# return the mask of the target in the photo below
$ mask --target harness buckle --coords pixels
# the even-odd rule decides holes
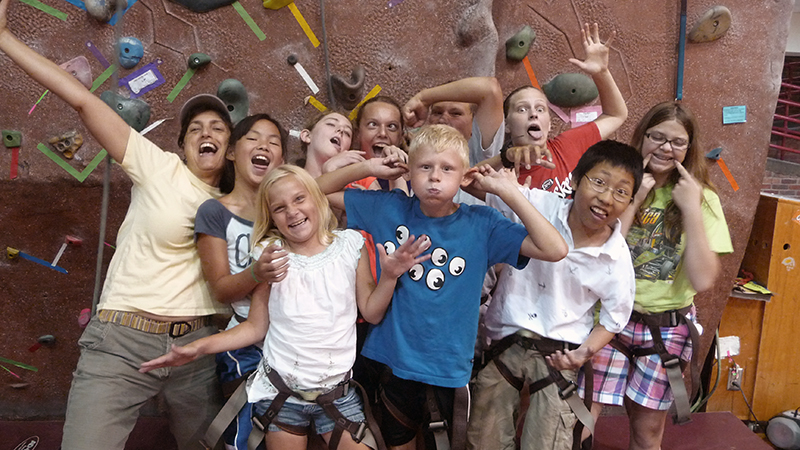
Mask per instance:
[[[183,336],[187,334],[191,331],[191,326],[188,322],[184,321],[180,321],[176,322],[172,322],[170,323],[168,335],[172,338],[178,338]],[[180,331],[176,331],[177,328]]]
[[[671,310],[673,311],[669,311],[669,327],[677,327],[679,323],[678,315],[678,311],[676,310]]]
[[[577,389],[577,385],[573,382],[569,380],[569,385],[563,389],[559,389],[559,395],[562,400],[565,400],[573,395]]]
[[[680,362],[680,358],[674,355],[669,354],[672,357],[665,359],[662,358],[662,366],[666,369],[677,366]]]
[[[428,426],[428,429],[433,432],[443,430],[447,430],[447,423],[444,419],[440,421],[434,422],[430,422]]]
[[[266,433],[266,428],[267,426],[262,423],[260,417],[258,416],[253,416],[251,420],[255,427],[257,428],[262,432]]]
[[[362,441],[366,434],[367,426],[366,422],[361,422],[355,434],[352,435],[353,439],[356,443],[360,443]]]

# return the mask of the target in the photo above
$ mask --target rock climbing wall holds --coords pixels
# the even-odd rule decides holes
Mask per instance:
[[[83,145],[83,139],[81,134],[73,130],[62,134],[62,135],[50,138],[48,142],[54,147],[54,149],[60,152],[68,159],[72,159],[77,151]]]
[[[58,66],[60,67],[72,75],[77,79],[88,89],[90,89],[92,85],[92,78],[91,69],[88,61],[85,56],[79,56]]]
[[[286,6],[294,1],[292,0],[263,0],[262,5],[266,8],[276,10]]]
[[[199,12],[201,13],[206,12],[225,6],[232,4],[236,0],[170,0],[194,12]]]
[[[21,146],[22,136],[21,132],[14,130],[2,130],[2,137],[3,143],[6,148],[12,148]]]
[[[208,64],[211,62],[211,57],[204,53],[194,53],[189,56],[187,63],[188,67],[195,70]]]
[[[242,119],[247,116],[249,109],[249,101],[246,89],[240,81],[235,79],[225,79],[219,85],[217,91],[217,96],[227,105],[233,124],[237,123]]]
[[[519,61],[523,60],[530,48],[530,46],[536,37],[535,31],[530,26],[526,25],[506,41],[506,55],[508,59]]]
[[[85,0],[85,7],[88,14],[93,18],[101,23],[105,23],[109,22],[116,12],[117,10],[124,11],[127,7],[127,2],[124,0]]]
[[[142,42],[138,39],[134,37],[124,37],[119,39],[118,44],[118,51],[119,63],[123,68],[130,69],[136,66],[140,61],[144,55]]]
[[[715,41],[725,35],[731,24],[731,12],[727,7],[719,5],[711,8],[704,13],[697,21],[688,35],[689,41],[696,43]]]
[[[564,73],[558,75],[549,82],[541,87],[550,103],[560,107],[574,107],[584,105],[594,100],[598,95],[598,90],[592,79],[587,75],[580,73]]]
[[[338,75],[332,75],[330,81],[334,96],[337,102],[349,111],[357,106],[362,96],[363,89],[365,78],[365,69],[361,66],[357,66],[352,72],[349,79],[345,79]]]
[[[149,105],[141,99],[133,99],[125,98],[111,91],[105,91],[99,97],[122,117],[125,122],[138,132],[144,129],[150,118],[151,111]]]

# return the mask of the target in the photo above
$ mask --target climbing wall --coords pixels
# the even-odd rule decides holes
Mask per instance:
[[[616,136],[626,141],[638,119],[655,103],[675,98],[679,57],[680,2],[645,2],[521,0],[423,0],[324,1],[324,26],[320,1],[300,1],[276,10],[264,8],[259,0],[243,0],[200,14],[168,0],[129,0],[129,10],[112,26],[89,17],[78,0],[44,0],[40,3],[15,1],[10,5],[9,26],[20,39],[59,64],[84,56],[98,95],[122,80],[118,95],[138,97],[150,106],[150,124],[159,124],[146,135],[165,150],[180,152],[175,141],[179,127],[176,118],[181,104],[194,94],[215,92],[222,80],[237,79],[246,89],[251,112],[270,112],[288,128],[297,131],[319,105],[333,106],[328,90],[326,56],[330,74],[348,81],[356,68],[364,67],[363,85],[346,93],[346,100],[356,103],[378,92],[405,101],[419,89],[470,75],[496,75],[506,92],[526,83],[545,84],[558,74],[579,71],[567,61],[570,57],[583,58],[579,28],[582,22],[599,22],[603,39],[613,30],[617,33],[611,52],[611,70],[629,106],[630,118]],[[21,145],[0,148],[0,251],[8,246],[20,252],[14,259],[0,258],[0,359],[0,391],[0,418],[60,417],[64,412],[71,375],[77,361],[80,311],[91,306],[99,247],[103,249],[102,272],[114,251],[115,236],[129,202],[130,183],[118,167],[111,165],[107,233],[99,238],[103,175],[107,168],[102,151],[67,105],[34,82],[4,56],[0,54],[1,129],[20,132]],[[722,148],[720,161],[713,161],[711,172],[720,193],[736,252],[723,258],[724,273],[714,291],[699,298],[700,318],[708,331],[716,326],[747,240],[763,173],[771,118],[778,90],[792,1],[754,2],[731,0],[723,4],[731,11],[731,28],[717,41],[685,44],[682,98],[699,116],[707,150]],[[118,37],[134,37],[141,42],[142,59],[132,68],[107,69],[114,61],[114,43]],[[522,61],[506,58],[505,42],[527,24],[536,35]],[[559,108],[552,132],[563,131],[580,117],[593,112],[591,107]],[[685,13],[688,29],[716,2],[691,0]],[[192,70],[187,64],[194,53],[205,54],[211,62]],[[125,41],[126,58],[138,52],[136,41]],[[298,141],[290,137],[289,159],[298,156]],[[84,144],[75,149],[73,131],[81,135]],[[712,333],[705,333],[702,351],[707,352]],[[66,274],[50,266],[66,242],[57,264]],[[68,137],[50,145],[51,137]],[[303,70],[318,90],[304,80]],[[723,107],[735,107],[723,117]]]

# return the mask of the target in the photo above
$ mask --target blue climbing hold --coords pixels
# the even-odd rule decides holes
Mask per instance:
[[[130,69],[136,66],[142,58],[144,54],[142,41],[134,37],[125,37],[118,40],[118,49],[119,63],[123,68]]]

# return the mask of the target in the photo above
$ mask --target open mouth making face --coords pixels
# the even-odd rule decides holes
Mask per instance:
[[[532,124],[527,128],[527,133],[530,137],[536,141],[538,141],[542,139],[544,135],[539,124]]]
[[[333,145],[337,152],[341,152],[342,150],[342,144],[341,142],[342,140],[340,136],[333,136],[330,140],[331,144]]]
[[[263,154],[259,154],[252,157],[251,162],[255,167],[264,169],[268,168],[271,162],[270,158]]]
[[[201,155],[207,154],[211,154],[212,155],[217,153],[218,147],[212,143],[210,142],[204,142],[200,144],[199,153]]]

